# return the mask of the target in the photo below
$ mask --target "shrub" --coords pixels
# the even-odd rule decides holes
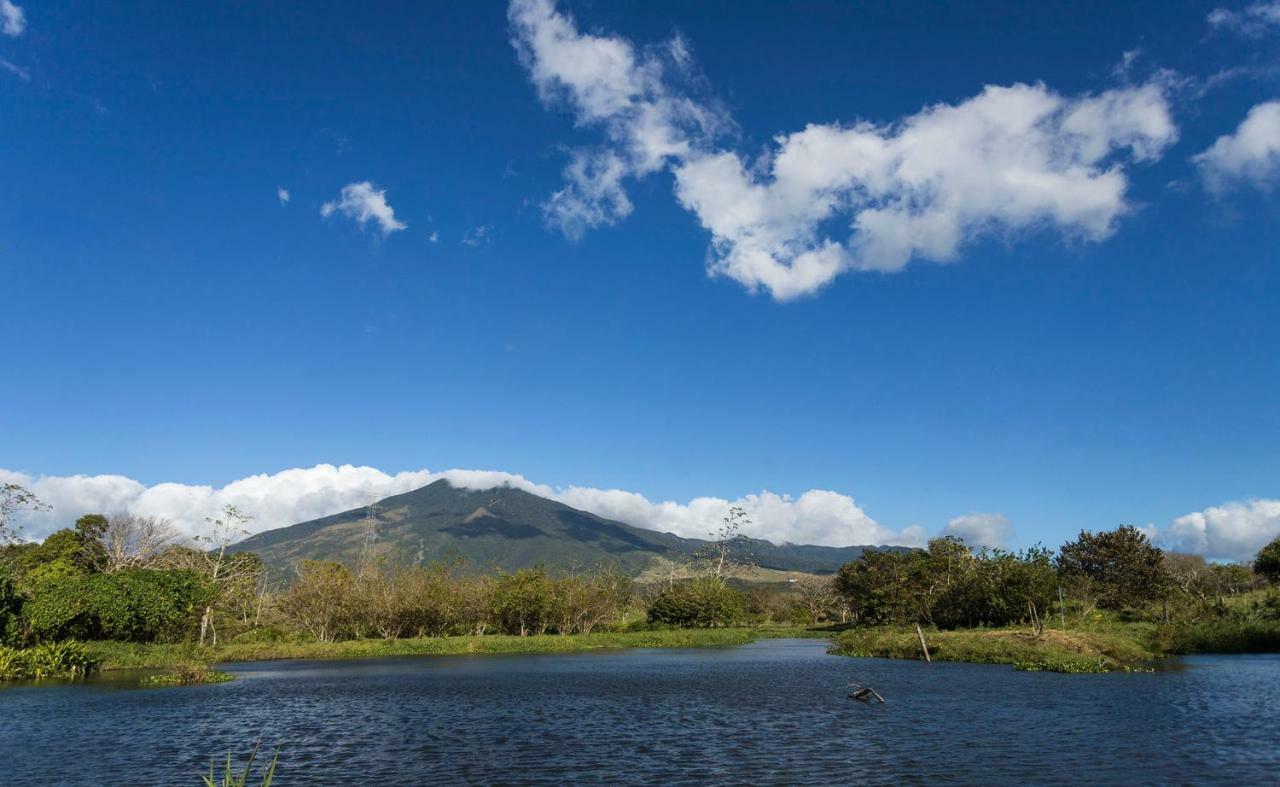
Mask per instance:
[[[72,641],[65,641],[39,645],[31,648],[19,649],[0,646],[0,680],[37,679],[56,677],[74,677],[83,675],[96,668],[96,664],[90,659],[83,644]]]
[[[743,611],[743,599],[740,592],[726,584],[722,579],[712,577],[695,579],[678,585],[658,595],[649,606],[647,615],[649,622],[681,627],[704,628],[729,625],[741,618]]]
[[[60,576],[37,582],[23,611],[32,637],[39,641],[49,641],[72,637],[90,639],[113,639],[142,642],[178,640],[192,628],[209,589],[195,573],[187,571],[135,570],[112,575],[98,574]]]

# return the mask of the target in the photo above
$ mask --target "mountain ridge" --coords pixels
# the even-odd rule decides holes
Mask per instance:
[[[634,576],[658,559],[682,560],[709,542],[614,521],[508,485],[476,490],[453,486],[444,478],[417,489],[384,498],[374,505],[377,523],[373,551],[376,556],[395,556],[416,562],[461,561],[471,569],[512,571],[537,565],[569,569],[612,563]],[[365,551],[369,507],[362,507],[259,533],[238,543],[233,550],[256,552],[275,569],[286,569],[302,559],[337,560],[354,565]],[[780,545],[761,539],[747,539],[746,549],[761,568],[810,573],[830,573],[868,550],[896,550],[902,547],[863,545],[836,547],[785,543]]]

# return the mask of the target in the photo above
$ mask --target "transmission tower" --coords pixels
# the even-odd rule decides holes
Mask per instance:
[[[365,517],[361,521],[364,531],[364,543],[362,549],[358,576],[362,577],[370,564],[378,535],[377,530],[378,518],[381,508],[376,502],[367,507]]]

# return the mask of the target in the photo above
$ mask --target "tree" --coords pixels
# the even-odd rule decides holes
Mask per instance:
[[[726,577],[738,568],[746,568],[753,565],[753,560],[746,547],[750,541],[741,531],[752,523],[745,510],[737,506],[731,506],[720,527],[709,534],[710,542],[696,551],[694,556],[697,563],[705,566],[705,573],[712,577],[719,578]]]
[[[102,570],[106,573],[117,573],[128,569],[152,568],[158,565],[165,552],[177,542],[177,531],[167,519],[157,517],[122,514],[111,516],[107,521],[101,537],[104,561]]]
[[[1253,566],[1255,572],[1273,583],[1280,583],[1280,538],[1278,538],[1265,546],[1257,553]]]
[[[542,568],[520,570],[512,574],[500,573],[494,585],[491,596],[491,603],[495,622],[504,633],[526,636],[530,634],[543,634],[552,623],[553,587],[551,580]]]
[[[303,561],[296,566],[297,577],[281,600],[281,609],[320,642],[330,642],[336,640],[350,623],[355,592],[355,578],[344,565],[332,561]]]
[[[32,512],[48,510],[52,507],[44,503],[33,493],[18,484],[6,483],[0,484],[0,544],[16,541],[19,527],[12,523],[12,517],[18,513],[25,511]]]
[[[87,514],[78,518],[74,524],[74,528],[79,537],[82,550],[80,562],[87,571],[96,572],[101,570],[106,562],[106,556],[103,544],[103,537],[107,529],[108,521],[107,517],[101,514]]]
[[[1065,578],[1087,578],[1095,589],[1098,606],[1111,609],[1134,607],[1163,598],[1170,584],[1170,578],[1164,564],[1163,551],[1152,545],[1146,535],[1133,526],[1121,526],[1114,530],[1095,533],[1082,531],[1076,541],[1069,542],[1061,547],[1056,563],[1059,574]]]
[[[248,533],[244,526],[253,518],[228,503],[220,517],[205,518],[210,528],[208,535],[196,536],[193,541],[203,549],[169,549],[162,552],[168,561],[177,561],[178,567],[196,570],[205,577],[213,589],[201,617],[199,643],[203,645],[211,635],[212,644],[217,645],[217,631],[214,619],[215,608],[233,598],[235,592],[244,590],[246,578],[252,576],[255,580],[262,569],[261,560],[248,560],[241,554],[227,552],[231,547]]]
[[[12,578],[10,566],[0,563],[0,644],[6,642],[16,631],[22,608],[22,599]]]
[[[816,625],[824,614],[835,604],[838,597],[834,587],[833,581],[830,577],[804,576],[797,579],[791,584],[798,598],[800,606],[808,613],[812,625]]]

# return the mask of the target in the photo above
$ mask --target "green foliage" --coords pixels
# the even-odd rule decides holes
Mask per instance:
[[[238,774],[233,770],[232,757],[228,752],[220,781],[217,778],[212,761],[208,775],[202,777],[204,787],[247,787],[253,764],[257,756],[261,742],[255,744],[242,770]],[[263,773],[260,783],[261,787],[270,787],[273,781],[279,758],[280,750],[278,746],[270,763]]]
[[[19,594],[11,575],[13,570],[7,565],[0,562],[0,644],[7,642],[16,635],[21,614],[23,599]]]
[[[39,679],[58,677],[77,677],[95,669],[97,665],[94,659],[90,658],[84,645],[73,641],[52,642],[25,649],[17,649],[0,646],[0,680]]]
[[[1041,615],[1050,603],[1056,588],[1056,579],[1047,550],[1033,549],[1018,553],[995,550],[974,554],[963,543],[951,538],[932,539],[926,552],[867,552],[856,561],[842,567],[834,580],[835,588],[844,597],[854,618],[863,625],[919,622],[945,628],[1007,625],[1029,619],[1033,608]]]
[[[494,584],[490,601],[495,623],[502,633],[524,636],[531,634],[544,634],[552,623],[554,585],[544,569],[522,569],[512,574],[500,573]]]
[[[1078,539],[1061,546],[1056,566],[1063,577],[1087,584],[1081,588],[1096,595],[1098,607],[1106,609],[1132,608],[1162,598],[1169,589],[1171,578],[1166,568],[1162,550],[1152,545],[1146,535],[1133,526],[1122,526],[1114,530],[1095,533],[1082,531]]]
[[[682,627],[705,628],[731,625],[743,616],[743,598],[741,593],[718,577],[710,576],[697,578],[678,584],[655,597],[648,606],[647,615],[649,622]]]
[[[1255,572],[1273,583],[1280,583],[1280,537],[1262,548],[1257,554],[1253,566]]]
[[[228,673],[216,670],[207,664],[198,662],[179,662],[169,672],[147,676],[141,682],[143,686],[153,687],[195,685],[227,682],[233,680],[234,676]]]
[[[207,597],[208,588],[198,575],[187,571],[136,570],[113,575],[93,574],[75,574],[46,579],[35,585],[23,613],[31,637],[40,641],[52,641],[68,637],[138,641],[172,641],[180,638],[191,630],[200,606]]]

